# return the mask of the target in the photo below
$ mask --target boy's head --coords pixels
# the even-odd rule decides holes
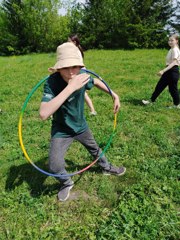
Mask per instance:
[[[48,69],[50,72],[54,72],[64,68],[74,67],[75,66],[84,67],[83,59],[82,58],[78,48],[72,43],[71,42],[67,42],[57,47],[57,60],[56,64],[52,67]]]

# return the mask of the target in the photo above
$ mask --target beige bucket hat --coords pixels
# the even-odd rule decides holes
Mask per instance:
[[[57,52],[56,50],[57,56],[57,60],[56,64],[48,69],[50,72],[54,72],[58,70],[59,69],[68,67],[77,66],[84,67],[83,59],[82,58],[79,52],[79,50],[73,43],[69,42],[65,43],[63,43],[63,44],[57,47]]]

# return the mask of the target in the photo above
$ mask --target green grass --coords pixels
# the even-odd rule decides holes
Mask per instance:
[[[163,68],[166,50],[150,50],[118,51],[92,50],[85,53],[85,63],[87,68],[99,74],[120,97],[121,101],[121,110],[118,115],[117,132],[106,154],[110,162],[116,165],[124,165],[127,169],[126,175],[119,177],[102,175],[97,165],[79,176],[74,176],[73,179],[76,183],[71,195],[71,199],[64,203],[58,202],[56,196],[60,187],[57,180],[42,174],[32,167],[24,157],[18,141],[18,123],[20,112],[26,97],[33,87],[43,78],[48,75],[47,68],[55,64],[55,54],[36,54],[14,57],[0,57],[1,70],[0,109],[1,134],[0,139],[0,162],[1,166],[0,177],[0,239],[33,240],[43,239],[64,240],[127,240],[131,239],[144,240],[178,240],[180,235],[180,193],[179,175],[180,165],[180,111],[166,108],[172,101],[167,90],[163,92],[156,103],[152,106],[142,106],[141,99],[150,97],[158,78],[155,73]],[[41,100],[43,85],[35,93],[30,100],[25,111],[23,119],[23,138],[24,144],[31,159],[42,169],[47,170],[49,141],[50,137],[50,121],[40,122],[38,114],[38,109]],[[113,124],[112,101],[110,97],[96,89],[92,89],[89,93],[99,115],[90,118],[86,107],[87,120],[99,145],[104,148],[112,131]],[[82,168],[92,161],[87,151],[75,141],[68,151],[66,158],[68,171],[73,172]]]

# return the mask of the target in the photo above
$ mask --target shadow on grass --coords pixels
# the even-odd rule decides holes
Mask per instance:
[[[24,182],[28,184],[31,194],[33,197],[37,197],[41,195],[42,194],[50,194],[53,190],[57,188],[57,184],[53,184],[53,185],[46,187],[48,186],[44,183],[48,176],[37,171],[31,164],[27,163],[17,166],[13,166],[9,169],[9,173],[7,178],[6,183],[5,189],[9,191],[13,190],[23,184]],[[43,158],[36,163],[38,165],[37,166],[41,167],[43,166],[42,162],[45,160]]]
[[[121,101],[124,102],[132,104],[136,106],[144,106],[143,102],[142,104],[142,99],[129,99]]]
[[[54,195],[54,192],[58,192],[57,191],[60,187],[60,182],[59,184],[58,179],[56,183],[49,183],[45,182],[46,180],[49,176],[42,173],[35,169],[31,164],[27,163],[17,166],[13,166],[9,169],[9,173],[7,178],[6,183],[5,189],[8,191],[11,191],[23,184],[24,182],[28,184],[30,192],[32,197],[38,197],[41,195]],[[80,170],[86,167],[87,167],[88,164],[80,165],[81,164],[76,164],[70,160],[66,160],[67,166],[68,164],[67,171],[70,173],[72,173]],[[44,161],[45,163],[46,159],[42,159],[38,161],[37,160],[36,164],[38,167],[48,172],[47,166],[45,166]],[[96,165],[88,169],[88,171],[93,172],[100,173],[102,172],[100,168]],[[75,182],[75,185],[82,178],[83,174],[83,173],[79,175],[79,176]]]

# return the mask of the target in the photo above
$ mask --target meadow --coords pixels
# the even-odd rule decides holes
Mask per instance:
[[[158,80],[156,73],[163,68],[167,49],[161,50],[134,50],[130,51],[116,50],[90,50],[85,53],[85,63],[87,68],[99,74],[120,97],[121,101],[121,109],[118,115],[116,133],[106,153],[107,157],[112,164],[119,166],[124,165],[127,169],[126,174],[120,177],[114,176],[104,176],[99,167],[95,165],[81,175],[74,176],[75,186],[72,190],[70,199],[63,203],[57,201],[57,194],[60,186],[56,179],[43,174],[35,169],[26,159],[20,147],[18,136],[18,121],[24,101],[31,90],[39,81],[48,75],[47,69],[55,64],[55,54],[33,54],[21,56],[0,57],[1,72],[0,77],[1,86],[0,91],[0,170],[0,239],[5,240],[60,240],[178,240],[180,235],[180,184],[179,180],[180,162],[180,110],[166,108],[173,103],[167,89],[161,95],[156,103],[150,106],[142,106],[141,100],[150,96]],[[22,130],[24,144],[29,155],[36,165],[43,169],[48,171],[48,153],[51,119],[43,122],[39,119],[38,110],[42,95],[43,85],[41,85],[30,99],[23,116]],[[113,103],[111,97],[94,88],[89,93],[98,114],[91,117],[86,106],[85,112],[88,123],[99,145],[104,149],[112,132],[114,119],[112,107]],[[78,143],[74,142],[69,149],[66,156],[67,168],[69,172],[77,171],[88,165],[92,160],[88,152]]]

